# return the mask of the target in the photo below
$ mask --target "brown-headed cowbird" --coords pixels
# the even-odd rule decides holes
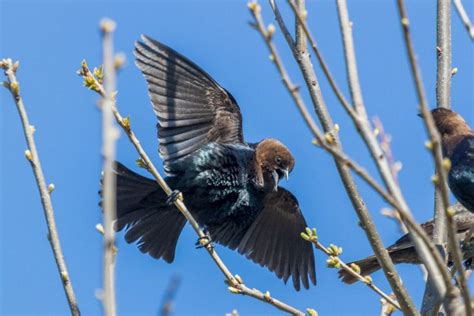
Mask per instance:
[[[154,111],[158,118],[158,138],[168,184],[173,188],[182,192],[189,210],[213,241],[236,250],[258,264],[266,267],[286,282],[291,277],[296,290],[300,290],[300,281],[306,289],[310,282],[316,284],[314,256],[312,246],[300,237],[307,225],[294,195],[278,185],[281,178],[288,177],[296,162],[287,147],[275,139],[265,139],[255,144],[247,143],[243,138],[241,113],[234,97],[198,66],[172,49],[146,36],[142,36],[142,41],[135,44],[136,63],[145,76]],[[162,258],[169,263],[174,260],[176,244],[186,220],[171,203],[178,191],[168,198],[155,182],[131,171],[117,162],[117,230],[127,229],[125,240],[130,243],[138,241],[139,250],[156,258]]]
[[[442,108],[437,108],[431,112],[438,130],[442,138],[442,144],[444,155],[451,160],[451,166],[448,177],[448,183],[451,190],[454,195],[461,204],[466,207],[469,211],[474,212],[474,132],[462,117],[457,113],[448,109]]]
[[[410,234],[406,234],[399,239],[392,245],[387,248],[388,253],[395,264],[405,263],[414,264],[422,264],[421,260],[418,256],[415,248],[410,238]],[[460,241],[463,241],[468,230],[474,227],[474,214],[459,206],[458,210],[454,216],[454,219],[457,225],[457,236]],[[369,256],[369,257],[353,262],[348,264],[356,263],[361,269],[361,274],[365,276],[373,273],[377,271],[381,268],[375,256]],[[474,258],[474,238],[471,238],[470,242],[462,246],[466,267],[471,267],[473,256]],[[344,270],[339,270],[339,276],[344,283],[351,284],[355,283],[358,280]],[[433,220],[421,224],[426,233],[431,237],[433,233]],[[448,258],[449,264],[452,264]]]

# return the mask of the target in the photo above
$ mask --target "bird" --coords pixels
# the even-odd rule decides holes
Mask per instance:
[[[464,244],[463,241],[471,228],[474,228],[474,214],[468,211],[458,204],[458,207],[454,206],[456,210],[454,217],[457,227],[457,237],[462,243],[461,250],[462,248],[466,268],[473,269],[474,247],[474,237],[470,237],[468,242]],[[393,244],[386,248],[394,264],[406,263],[409,264],[423,264],[418,255],[409,233],[404,235]],[[360,260],[348,263],[349,266],[354,263],[360,267],[360,274],[366,276],[378,271],[381,267],[374,255],[373,255]],[[352,284],[359,280],[346,271],[341,269],[338,273],[343,283]],[[433,234],[434,221],[430,220],[420,225],[431,238]],[[453,264],[448,256],[448,266]]]
[[[312,245],[300,237],[307,225],[296,198],[292,193],[279,185],[280,179],[287,178],[295,166],[295,160],[289,149],[277,139],[267,138],[257,143],[249,143],[244,140],[241,112],[235,98],[200,67],[171,48],[143,34],[135,44],[136,64],[146,79],[150,99],[158,121],[159,154],[162,159],[167,182],[174,191],[169,197],[157,185],[155,181],[139,175],[119,162],[115,164],[116,181],[117,231],[126,230],[125,239],[128,243],[137,243],[139,250],[157,259],[161,258],[169,263],[173,262],[178,238],[186,222],[185,218],[172,203],[182,194],[189,210],[212,242],[220,244],[238,252],[254,262],[267,268],[286,283],[291,278],[296,291],[300,290],[301,284],[307,289],[316,283],[315,263]]]
[[[443,151],[443,155],[451,161],[451,167],[448,174],[448,184],[451,191],[458,201],[471,212],[474,212],[474,132],[459,114],[449,109],[443,108],[435,108],[431,113],[438,131],[440,133]]]

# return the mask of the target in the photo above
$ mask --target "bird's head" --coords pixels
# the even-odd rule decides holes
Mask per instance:
[[[463,118],[457,113],[449,109],[443,108],[437,108],[433,110],[432,109],[431,113],[437,128],[442,137],[449,136],[453,136],[463,134],[468,134],[470,130],[469,126]]]
[[[450,156],[457,145],[463,138],[465,135],[469,135],[473,133],[470,129],[469,125],[465,121],[462,116],[455,112],[445,108],[437,108],[431,111],[432,116],[438,131],[441,134],[443,151],[445,155]]]
[[[273,139],[265,139],[257,145],[255,152],[256,183],[259,187],[271,190],[276,191],[278,187],[279,180],[284,177],[288,180],[289,173],[293,170],[295,162],[294,158],[287,147],[277,140]]]

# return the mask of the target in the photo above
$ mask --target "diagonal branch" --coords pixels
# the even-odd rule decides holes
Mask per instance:
[[[392,171],[390,163],[375,135],[372,131],[363,103],[358,80],[355,58],[354,46],[352,42],[351,27],[347,12],[344,12],[344,23],[341,23],[344,42],[346,60],[348,63],[348,74],[351,91],[354,97],[354,101],[359,103],[359,111],[354,115],[350,114],[358,131],[364,140],[376,164],[385,184],[388,188],[396,201],[396,205],[392,204],[395,207],[403,221],[409,221],[407,223],[413,232],[421,238],[426,247],[417,239],[417,247],[427,265],[433,271],[443,270],[444,282],[449,283],[449,275],[441,257],[425,233],[417,225],[400,190],[400,188]],[[309,39],[313,49],[334,91],[345,108],[349,107],[348,103],[336,85],[324,60],[302,16],[305,12],[300,13],[297,9],[293,0],[288,0],[289,3],[292,8],[298,22],[303,25],[306,35]],[[442,279],[438,278],[438,283],[443,289]],[[430,258],[433,256],[434,261]]]
[[[463,5],[461,0],[453,0],[453,3],[460,18],[466,29],[467,30],[471,40],[474,40],[474,27]]]
[[[447,184],[447,171],[445,167],[442,151],[440,137],[429,109],[425,93],[421,76],[421,72],[418,66],[409,28],[409,20],[403,0],[397,0],[406,48],[420,105],[421,115],[423,116],[426,130],[430,139],[429,143],[435,164],[437,173],[436,189],[439,193],[441,200],[439,204],[443,207],[436,207],[435,218],[435,229],[434,233],[438,235],[436,242],[444,241],[442,230],[448,230],[448,237],[449,247],[457,270],[461,272],[461,287],[464,288],[463,293],[465,301],[466,309],[470,311],[470,300],[467,300],[468,296],[467,288],[463,282],[465,278],[462,267],[461,256],[456,235],[456,227],[449,208],[449,196]],[[457,296],[456,290],[450,282],[447,289],[445,302],[448,306],[447,307],[453,306]],[[446,105],[450,104],[449,92],[445,91],[449,88],[446,84],[443,89],[441,86],[437,89],[439,91],[438,102],[442,102]],[[450,52],[450,44],[446,44],[447,38],[443,38],[444,48],[446,53]],[[445,70],[449,69],[449,76],[451,76],[450,61],[448,66],[439,67],[438,69],[445,68]],[[450,78],[446,78],[446,71],[444,77],[437,83],[450,81]],[[439,296],[441,299],[444,295],[438,291]],[[444,10],[449,10],[449,3],[446,9],[446,4]],[[450,23],[443,19],[445,23]],[[446,30],[447,32],[447,25],[445,25]]]
[[[249,296],[271,305],[278,309],[293,315],[304,315],[304,313],[296,308],[281,301],[271,296],[269,292],[264,293],[257,289],[247,287],[239,276],[234,276],[224,263],[212,245],[208,243],[205,248],[225,277],[231,293],[245,295]],[[126,134],[130,141],[137,151],[145,167],[153,176],[159,185],[169,197],[172,193],[171,189],[158,171],[147,154],[144,150],[135,134],[131,128],[130,119],[122,117],[117,108],[116,102],[114,99],[112,111],[116,120]],[[182,195],[174,201],[174,204],[190,224],[200,239],[205,240],[207,237],[201,230],[199,225],[187,208],[183,201]],[[102,97],[107,96],[103,86],[91,72],[84,61],[82,67],[79,73],[84,79],[91,89],[99,93]]]
[[[387,278],[397,296],[399,302],[403,311],[409,314],[416,314],[416,310],[409,297],[397,273],[393,264],[380,239],[379,235],[361,196],[358,191],[348,166],[335,159],[336,165],[348,195],[357,214],[374,252],[380,261]],[[269,0],[281,29],[300,67],[305,79],[315,110],[326,133],[325,136],[330,139],[333,145],[337,150],[341,150],[338,137],[334,131],[334,125],[328,111],[323,99],[314,70],[305,47],[296,47],[281,17],[274,1]],[[271,53],[271,57],[281,76],[283,82],[289,91],[306,122],[317,139],[319,137],[316,133],[318,130],[311,117],[298,91],[290,80],[281,60],[272,41],[272,34],[266,30],[260,13],[260,6],[255,4],[254,9],[251,10],[256,22],[256,26]],[[296,43],[302,43],[302,41],[297,40]]]
[[[340,258],[340,254],[342,254],[342,248],[336,246],[332,244],[328,247],[325,247],[318,239],[315,228],[311,229],[307,228],[305,233],[301,234],[302,238],[310,242],[319,250],[325,253],[328,257],[327,263],[329,267],[332,267],[344,270],[352,276],[363,283],[372,290],[379,295],[389,303],[396,309],[401,310],[401,308],[397,301],[396,301],[389,295],[385,293],[373,283],[371,276],[365,277],[360,274],[360,267],[354,263],[349,266]]]
[[[18,62],[13,64],[11,59],[5,59],[0,61],[0,67],[4,69],[8,82],[3,84],[11,93],[20,116],[28,148],[25,152],[26,157],[30,163],[36,180],[40,195],[48,230],[48,239],[50,243],[56,263],[60,278],[64,289],[72,316],[79,316],[80,312],[65,261],[61,247],[55,220],[54,211],[50,195],[55,187],[51,184],[47,187],[36,147],[35,141],[33,136],[35,129],[30,123],[20,92],[20,86],[16,76],[16,71],[18,67]]]

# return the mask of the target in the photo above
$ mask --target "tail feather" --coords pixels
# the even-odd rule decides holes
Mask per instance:
[[[360,268],[361,270],[360,274],[363,276],[366,276],[371,274],[375,272],[381,268],[375,256],[371,256],[364,259],[347,264],[350,266],[353,263],[357,264]],[[346,271],[341,269],[339,272],[339,277],[343,282],[347,284],[352,284],[359,280],[358,279],[354,277]]]
[[[394,264],[406,263],[407,264],[421,264],[421,262],[414,247],[411,246],[398,248],[395,244],[387,249],[392,260]],[[378,271],[381,267],[378,262],[375,256],[370,256],[366,258],[358,261],[352,262],[359,266],[361,270],[361,275],[366,276]],[[355,283],[358,280],[344,270],[339,270],[339,276],[344,283],[351,284]],[[347,264],[350,265],[351,263]]]
[[[129,243],[133,243],[138,241],[138,246],[141,252],[148,253],[153,257],[158,259],[163,258],[166,262],[171,263],[174,259],[176,245],[180,234],[185,224],[185,219],[183,215],[176,210],[176,208],[165,203],[166,195],[157,185],[155,181],[137,174],[130,170],[120,163],[116,162],[115,170],[117,177],[117,215],[116,230],[119,231],[126,229],[125,240]]]

